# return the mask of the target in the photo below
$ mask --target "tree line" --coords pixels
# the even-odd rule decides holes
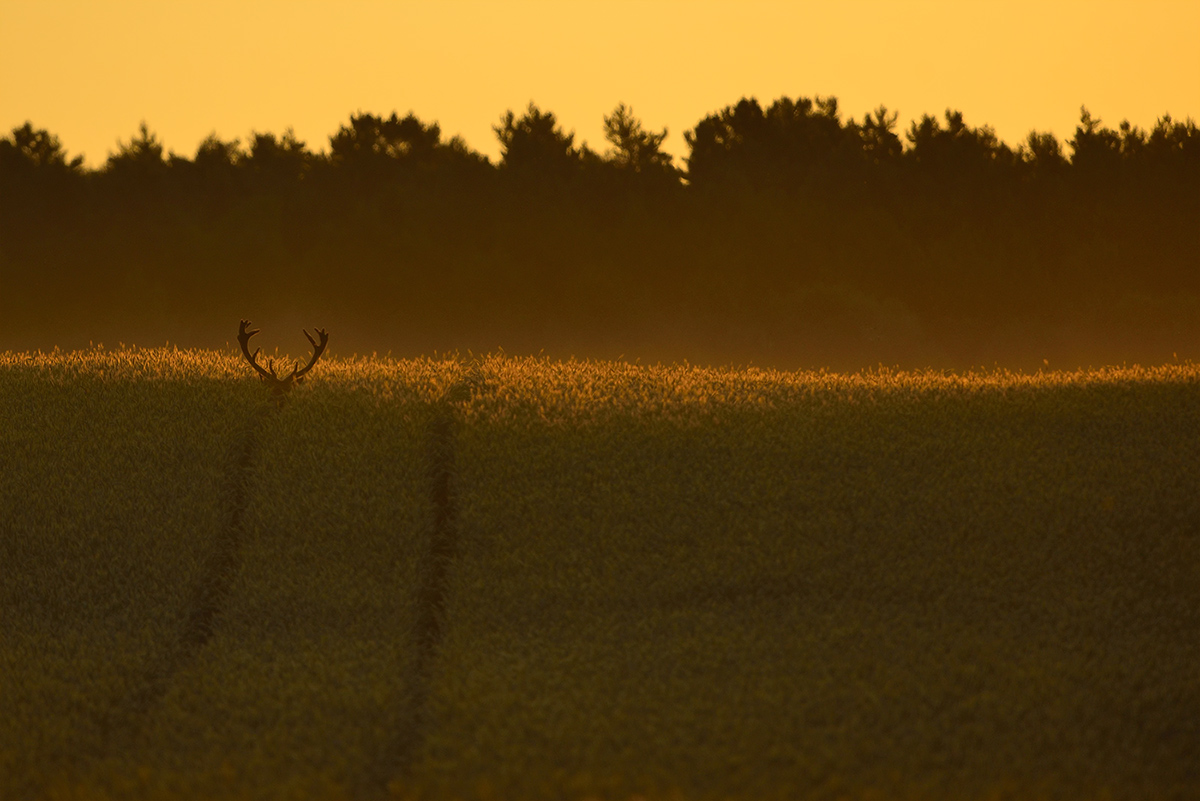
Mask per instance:
[[[26,122],[0,141],[0,347],[85,346],[89,341],[220,346],[230,340],[229,321],[251,316],[323,325],[335,333],[330,350],[411,354],[466,349],[798,367],[1056,365],[1200,358],[1200,137],[1194,122],[1163,115],[1149,131],[1125,122],[1112,129],[1084,109],[1070,141],[1035,131],[1014,148],[954,110],[917,119],[901,133],[897,113],[882,106],[858,119],[841,115],[836,98],[780,98],[766,107],[749,97],[705,117],[684,135],[688,151],[679,165],[662,148],[668,132],[650,130],[623,104],[604,117],[605,150],[592,150],[537,105],[503,115],[494,127],[501,154],[495,163],[416,115],[353,114],[317,153],[293,134],[253,133],[244,141],[207,137],[190,158],[170,152],[145,123],[95,170],[68,154],[57,136]]]

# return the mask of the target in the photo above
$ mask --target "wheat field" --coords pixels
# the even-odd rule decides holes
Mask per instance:
[[[97,350],[0,356],[0,798],[948,798],[1200,798],[1200,367],[1190,364],[1030,374],[873,371],[853,375],[491,357],[436,360],[328,359],[278,407],[236,356],[199,350]]]

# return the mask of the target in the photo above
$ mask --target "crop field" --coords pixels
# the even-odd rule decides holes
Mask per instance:
[[[279,405],[231,354],[160,349],[0,355],[0,798],[643,798],[1200,799],[1200,367],[1191,364],[1045,373],[800,373],[493,357],[442,360],[328,359]]]

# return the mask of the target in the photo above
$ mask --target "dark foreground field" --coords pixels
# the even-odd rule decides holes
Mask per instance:
[[[1186,366],[1047,375],[797,374],[501,359],[435,362],[329,361],[279,409],[234,357],[206,352],[98,352],[0,357],[0,798],[630,798],[1200,798],[1200,367]]]

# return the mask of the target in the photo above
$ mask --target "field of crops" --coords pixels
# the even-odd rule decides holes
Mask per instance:
[[[500,358],[407,361],[330,359],[278,407],[237,357],[208,351],[98,351],[0,356],[0,799],[73,798],[1034,798],[1200,798],[1200,366],[1186,365],[1043,374],[783,373]]]

